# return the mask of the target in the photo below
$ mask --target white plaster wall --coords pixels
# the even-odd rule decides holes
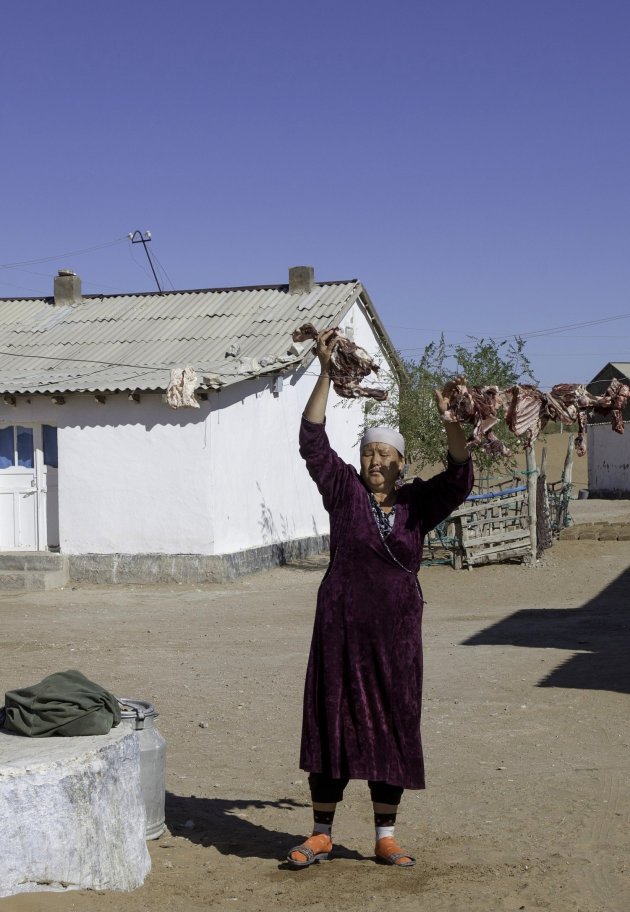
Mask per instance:
[[[212,413],[212,502],[216,553],[227,553],[284,540],[326,534],[329,530],[328,516],[322,505],[320,496],[298,453],[298,435],[301,416],[319,372],[318,361],[285,380],[281,393],[275,398],[271,392],[271,380],[262,378],[241,383],[220,392],[218,406]],[[356,444],[363,421],[364,400],[342,400],[331,390],[327,415],[327,431],[332,444],[342,458],[358,466],[358,448]],[[357,303],[349,313],[342,327],[353,325],[355,341],[374,355],[382,355],[381,346]]]
[[[590,495],[595,496],[599,493],[613,494],[619,496],[630,496],[630,422],[625,422],[623,435],[615,433],[609,424],[590,425],[588,429],[588,482]]]
[[[171,410],[157,394],[141,395],[140,403],[130,402],[125,395],[108,397],[105,406],[99,406],[89,397],[68,399],[59,423],[59,499],[61,552],[69,554],[94,553],[213,553],[212,519],[209,482],[210,446],[207,421],[209,406],[204,402],[199,410]]]

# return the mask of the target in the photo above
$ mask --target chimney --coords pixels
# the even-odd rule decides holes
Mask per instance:
[[[307,294],[312,291],[314,284],[314,267],[310,266],[297,266],[289,268],[289,294]]]
[[[80,277],[70,269],[59,269],[58,274],[54,279],[54,306],[73,305],[82,303],[81,281]]]

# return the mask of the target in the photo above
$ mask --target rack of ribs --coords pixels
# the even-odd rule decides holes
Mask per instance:
[[[623,434],[623,410],[630,398],[630,387],[614,378],[602,396],[592,395],[583,384],[557,384],[547,394],[530,385],[515,385],[502,391],[495,386],[469,387],[463,377],[458,377],[444,386],[443,394],[450,403],[444,418],[473,425],[473,431],[468,443],[469,447],[481,446],[490,453],[497,455],[509,455],[510,451],[496,436],[492,429],[500,419],[499,410],[503,411],[505,423],[515,436],[522,437],[526,447],[530,446],[550,420],[566,425],[579,424],[575,443],[576,453],[582,457],[586,451],[585,440],[588,414],[595,413],[610,417],[613,430]]]

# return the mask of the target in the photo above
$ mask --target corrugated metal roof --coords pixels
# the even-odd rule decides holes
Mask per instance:
[[[184,291],[149,294],[87,296],[77,305],[55,306],[52,299],[0,299],[0,391],[12,393],[91,391],[111,391],[128,389],[163,390],[168,385],[171,369],[191,365],[200,377],[211,375],[228,385],[258,374],[274,372],[301,362],[310,350],[310,343],[300,355],[288,355],[293,329],[305,322],[313,322],[317,327],[338,323],[363,291],[358,280],[318,284],[307,294],[290,294],[287,286]],[[232,344],[239,346],[238,356],[225,355]],[[385,339],[377,315],[372,313]]]

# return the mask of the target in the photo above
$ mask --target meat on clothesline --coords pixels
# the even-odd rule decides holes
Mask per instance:
[[[547,394],[530,385],[515,385],[502,391],[496,386],[475,387],[467,385],[464,377],[458,377],[446,384],[442,393],[450,403],[444,418],[473,425],[473,433],[468,443],[469,447],[480,446],[493,455],[509,455],[510,451],[492,430],[500,419],[499,413],[502,409],[506,426],[518,437],[523,437],[525,447],[530,446],[550,420],[566,425],[579,424],[575,447],[578,456],[586,453],[585,440],[588,414],[593,413],[610,417],[613,429],[618,433],[624,433],[622,410],[630,399],[630,387],[615,378],[610,383],[604,394],[600,396],[593,395],[581,384],[557,384]]]
[[[333,350],[329,366],[329,372],[335,392],[341,397],[348,398],[368,397],[380,401],[387,399],[388,393],[385,389],[361,386],[361,381],[372,372],[378,375],[379,367],[373,360],[367,351],[357,345],[345,336],[338,328],[334,328],[336,345]],[[312,324],[308,323],[303,325],[291,335],[294,342],[301,342],[311,339],[316,340],[319,332]]]

